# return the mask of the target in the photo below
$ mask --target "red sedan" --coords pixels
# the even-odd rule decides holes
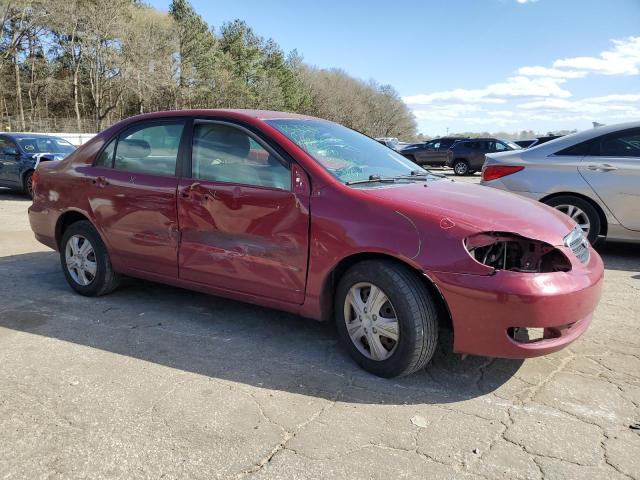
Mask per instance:
[[[36,239],[60,252],[61,266],[71,287],[81,295],[98,296],[116,289],[121,274],[142,278],[284,310],[315,319],[335,321],[346,349],[361,366],[375,374],[389,377],[409,374],[426,366],[437,347],[439,328],[452,328],[456,352],[521,359],[553,352],[569,344],[587,329],[601,293],[603,263],[570,218],[544,205],[504,192],[436,177],[378,142],[338,124],[306,116],[263,111],[195,110],[156,113],[129,118],[101,133],[61,162],[41,163],[34,176],[34,201],[28,212]]]

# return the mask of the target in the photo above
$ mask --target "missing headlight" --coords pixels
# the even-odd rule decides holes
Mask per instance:
[[[496,232],[489,232],[472,236],[465,239],[465,246],[473,258],[480,263],[498,270],[504,270],[529,273],[565,272],[571,270],[571,263],[561,251],[546,243],[530,239],[513,234]]]

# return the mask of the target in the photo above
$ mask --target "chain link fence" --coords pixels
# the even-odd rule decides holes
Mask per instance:
[[[55,133],[59,132],[78,133],[97,133],[96,123],[94,119],[83,118],[80,122],[80,126],[78,126],[78,120],[74,117],[59,117],[31,118],[25,117],[25,123],[24,128],[19,118],[4,116],[0,118],[0,131],[9,132],[40,132]],[[101,123],[101,130],[107,128],[118,120],[106,120]]]

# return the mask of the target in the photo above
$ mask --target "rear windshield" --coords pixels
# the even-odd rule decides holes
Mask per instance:
[[[70,143],[62,138],[54,137],[21,137],[16,139],[21,148],[27,153],[31,153],[35,154],[40,153],[45,153],[68,154],[74,151],[75,147]]]

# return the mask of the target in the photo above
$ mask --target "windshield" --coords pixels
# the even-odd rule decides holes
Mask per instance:
[[[333,175],[343,183],[349,183],[363,181],[375,177],[393,177],[419,175],[427,175],[428,172],[387,147],[368,137],[355,131],[335,123],[319,120],[279,119],[266,122],[281,132],[309,154]]]
[[[62,138],[54,137],[46,137],[22,137],[16,139],[21,148],[27,153],[31,154],[44,153],[69,154],[75,150],[75,147],[70,143]]]

